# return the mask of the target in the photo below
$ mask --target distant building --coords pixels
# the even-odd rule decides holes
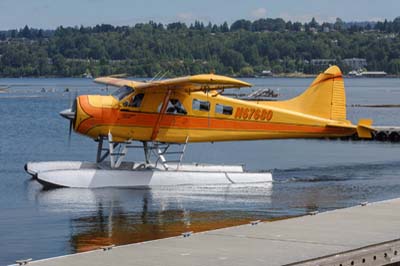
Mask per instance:
[[[336,59],[312,59],[311,61],[311,65],[318,66],[327,66],[331,65],[336,64]]]
[[[351,70],[359,70],[365,68],[367,65],[367,60],[364,58],[345,58],[347,59],[343,59],[343,63],[351,68]]]

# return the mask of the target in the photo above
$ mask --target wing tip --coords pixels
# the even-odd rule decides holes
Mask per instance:
[[[98,77],[96,78],[95,79],[94,77],[93,82],[98,83],[103,83],[107,81],[108,77]]]

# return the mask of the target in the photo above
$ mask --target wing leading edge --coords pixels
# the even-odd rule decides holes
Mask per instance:
[[[212,74],[200,74],[202,75],[197,75],[161,80],[145,82],[138,82],[129,80],[110,77],[101,77],[94,80],[97,83],[109,85],[118,87],[129,86],[138,89],[155,89],[178,90],[183,90],[187,92],[202,91],[246,87],[251,87],[251,84],[240,80],[224,76]]]
[[[128,86],[131,87],[135,87],[141,84],[144,84],[144,82],[139,82],[126,79],[117,78],[111,77],[101,77],[94,79],[95,84],[96,83],[108,85],[118,87]]]

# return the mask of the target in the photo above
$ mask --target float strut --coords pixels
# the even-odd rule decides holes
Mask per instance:
[[[151,154],[149,152],[148,144],[145,140],[143,143],[143,144],[145,159],[146,164],[149,164],[150,162],[150,156]]]
[[[98,144],[97,154],[96,161],[97,163],[101,162],[103,142],[103,137],[99,137]]]

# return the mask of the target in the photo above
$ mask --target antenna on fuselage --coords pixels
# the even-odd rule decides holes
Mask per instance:
[[[169,71],[167,70],[164,74],[159,77],[158,80],[160,80],[164,78]]]
[[[156,73],[156,75],[148,82],[151,82],[157,78],[161,73],[163,71],[160,71]]]

